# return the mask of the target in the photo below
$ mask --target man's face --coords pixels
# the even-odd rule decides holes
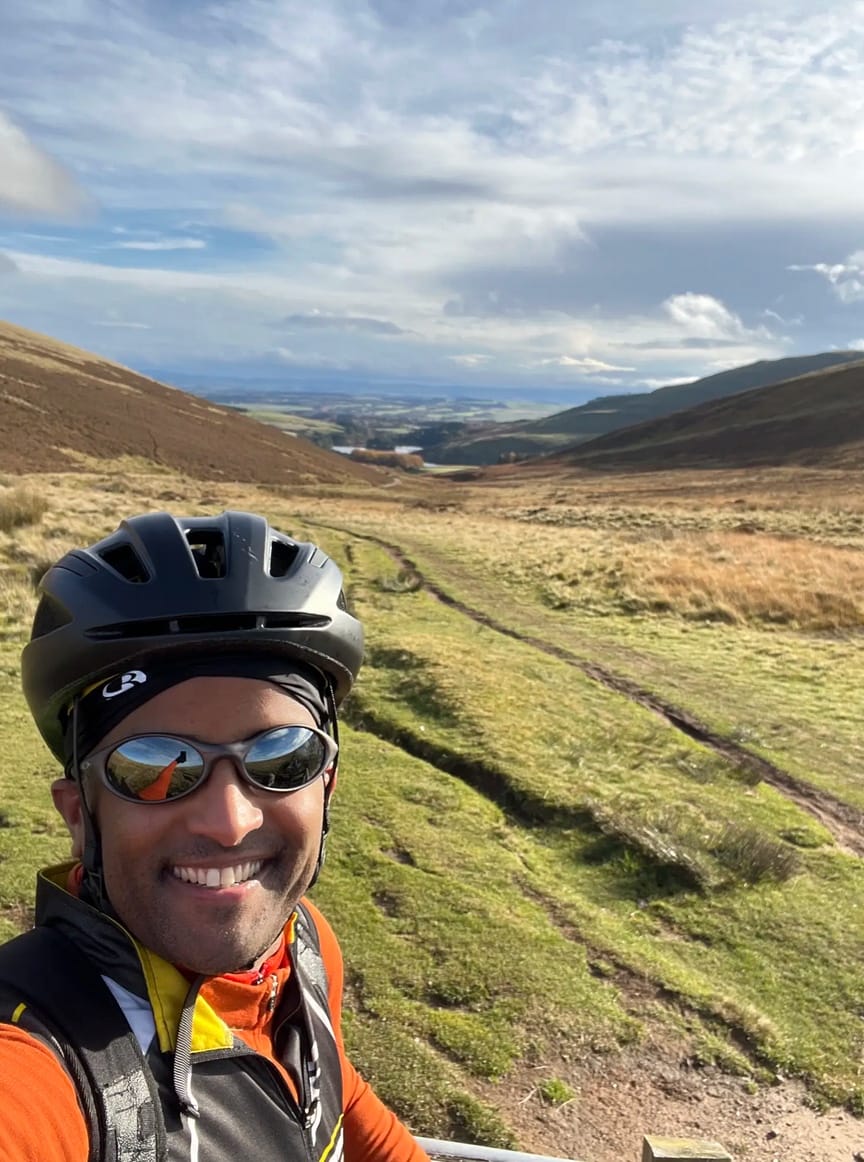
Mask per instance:
[[[209,975],[246,969],[262,959],[278,938],[287,919],[313,877],[321,838],[326,774],[307,787],[284,795],[258,790],[240,778],[232,759],[219,759],[202,787],[174,804],[138,804],[118,798],[97,779],[85,786],[100,831],[106,892],[121,921],[140,942],[174,964]],[[133,712],[99,743],[101,747],[139,733],[171,733],[207,743],[234,742],[284,724],[317,725],[309,711],[271,683],[248,678],[198,677],[160,693]],[[55,783],[55,802],[66,819],[80,855],[83,834],[77,788],[68,779]],[[188,879],[201,879],[201,872],[234,868],[234,878],[244,880],[227,887],[208,887]]]

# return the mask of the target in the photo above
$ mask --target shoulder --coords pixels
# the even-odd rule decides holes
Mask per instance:
[[[0,1121],[2,1132],[4,1162],[25,1162],[38,1158],[42,1162],[86,1162],[89,1155],[88,1130],[81,1111],[73,1082],[53,1052],[41,1041],[13,1025],[0,1024]]]

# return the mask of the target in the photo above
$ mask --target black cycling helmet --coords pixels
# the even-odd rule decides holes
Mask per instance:
[[[135,660],[237,653],[305,663],[324,673],[337,706],[349,692],[362,660],[362,625],[347,611],[339,567],[312,543],[298,542],[271,528],[263,516],[231,510],[214,517],[176,518],[162,511],[125,519],[114,533],[90,547],[69,552],[43,576],[30,640],[22,655],[22,686],[34,720],[50,749],[63,762],[63,719],[73,699],[100,681],[133,666]]]

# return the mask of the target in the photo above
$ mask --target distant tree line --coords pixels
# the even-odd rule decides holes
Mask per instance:
[[[350,458],[360,462],[374,464],[378,466],[396,468],[408,472],[418,472],[423,469],[424,461],[421,455],[414,453],[397,453],[393,451],[376,450],[367,448],[355,448],[350,454]]]

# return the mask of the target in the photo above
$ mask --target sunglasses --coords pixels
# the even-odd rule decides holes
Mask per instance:
[[[194,792],[205,782],[217,761],[226,757],[234,760],[236,769],[244,780],[256,789],[282,794],[297,790],[311,783],[333,763],[338,753],[338,744],[323,731],[308,726],[288,725],[265,731],[246,740],[222,744],[207,744],[177,736],[149,733],[133,736],[91,753],[80,765],[81,772],[93,770],[111,791],[123,799],[143,803],[173,802]]]

